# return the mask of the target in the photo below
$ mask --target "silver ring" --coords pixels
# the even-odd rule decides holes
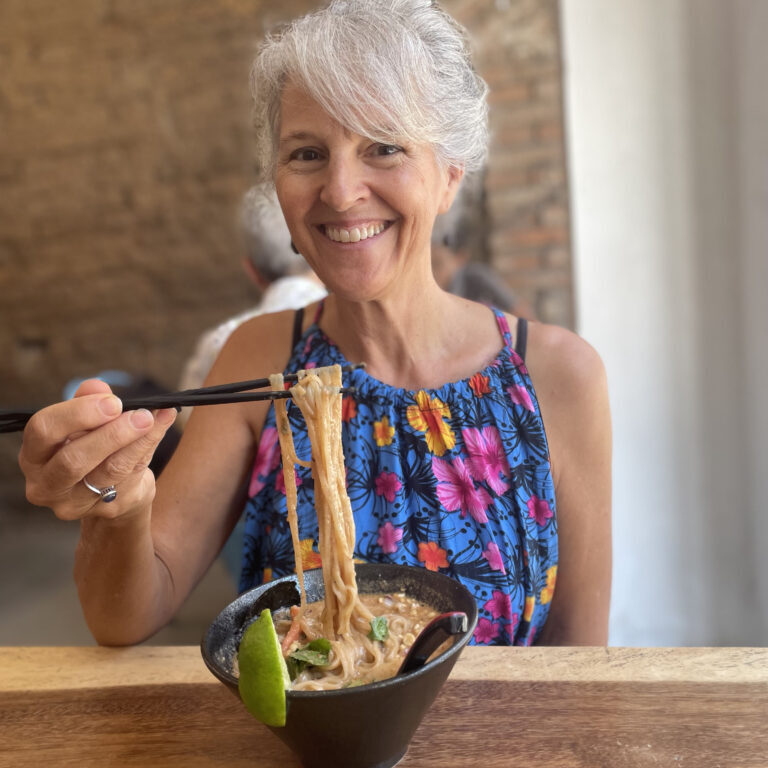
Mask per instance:
[[[88,482],[87,477],[82,479],[83,484],[91,491],[101,497],[101,501],[105,503],[109,503],[113,501],[117,498],[117,492],[115,487],[113,484],[102,489],[97,488]]]

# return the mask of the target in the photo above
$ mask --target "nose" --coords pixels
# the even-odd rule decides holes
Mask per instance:
[[[329,161],[326,167],[320,198],[324,203],[335,210],[340,212],[348,210],[368,196],[368,189],[365,177],[364,169],[357,158],[346,156],[337,156]]]

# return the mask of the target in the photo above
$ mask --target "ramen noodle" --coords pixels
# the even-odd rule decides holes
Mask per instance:
[[[288,514],[301,597],[300,606],[275,612],[275,623],[286,657],[303,645],[325,638],[330,644],[326,665],[303,667],[294,679],[293,688],[297,690],[334,689],[393,676],[417,634],[438,612],[404,595],[359,595],[354,568],[355,527],[351,504],[345,488],[345,472],[341,438],[341,367],[334,366],[299,372],[299,382],[291,388],[291,398],[304,417],[311,445],[311,468],[318,521],[318,547],[322,565],[325,601],[307,604],[303,578],[296,511],[297,497],[294,465],[308,465],[296,457],[285,400],[275,400],[276,420],[283,464]],[[282,374],[276,374],[269,378],[273,389],[284,388]],[[373,632],[372,621],[381,621],[386,618],[386,632]]]

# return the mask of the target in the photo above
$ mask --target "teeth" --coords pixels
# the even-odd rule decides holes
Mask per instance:
[[[327,236],[333,241],[345,243],[351,242],[355,243],[374,236],[382,232],[385,227],[384,223],[379,222],[359,227],[354,227],[350,229],[331,227],[326,227],[325,231]]]

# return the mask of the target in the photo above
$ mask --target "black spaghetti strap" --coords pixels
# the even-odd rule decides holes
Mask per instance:
[[[291,356],[300,339],[302,334],[303,321],[304,317],[304,309],[303,307],[296,310],[294,320],[291,350]]]
[[[527,347],[527,330],[528,322],[526,318],[519,318],[517,325],[517,337],[515,346],[515,350],[522,360],[524,361]]]

